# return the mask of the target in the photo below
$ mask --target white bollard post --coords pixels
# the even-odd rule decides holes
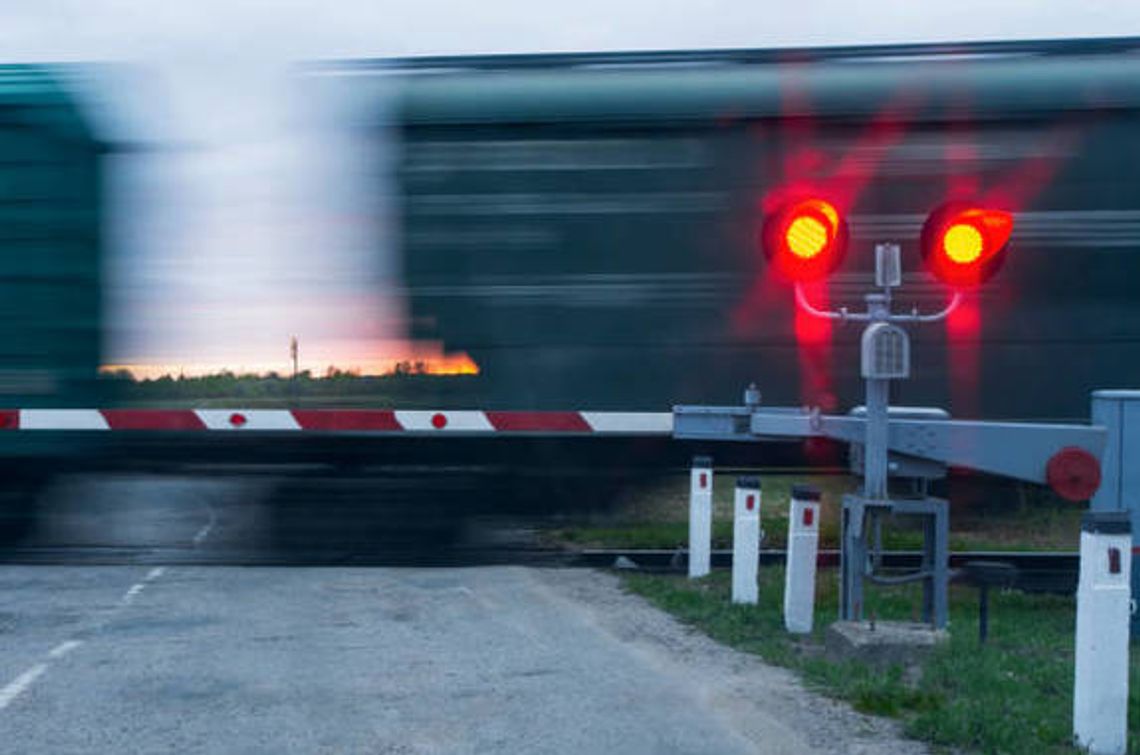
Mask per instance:
[[[732,603],[756,604],[758,600],[758,582],[759,548],[761,535],[760,522],[761,496],[760,481],[758,477],[739,477],[735,487],[734,515],[732,581]]]
[[[693,459],[691,475],[689,519],[689,550],[688,573],[690,579],[709,575],[711,566],[712,509],[713,474],[711,457],[706,456],[698,456]]]
[[[789,514],[785,589],[784,596],[784,618],[787,631],[795,633],[811,633],[813,626],[814,602],[819,530],[820,492],[812,487],[796,485],[792,490]]]
[[[1087,512],[1082,519],[1080,549],[1080,570],[1077,598],[1074,705],[1074,739],[1078,747],[1096,755],[1120,755],[1126,751],[1129,659],[1129,630],[1131,607],[1131,530],[1128,512]]]

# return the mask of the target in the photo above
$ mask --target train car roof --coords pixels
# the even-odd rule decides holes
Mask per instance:
[[[1140,108],[1140,37],[1098,39],[816,48],[424,57],[376,61],[348,61],[335,66],[339,71],[396,75],[396,120],[407,125],[426,125],[660,120],[676,123],[739,118],[861,116],[893,111],[910,118],[1013,117],[1035,113]]]
[[[93,148],[104,149],[108,146],[97,139],[87,118],[80,107],[72,87],[81,69],[75,66],[63,65],[10,63],[0,65],[0,123],[13,123],[45,129],[59,137],[79,143],[89,143]]]
[[[955,58],[1009,56],[1101,55],[1140,51],[1140,36],[1067,39],[982,41],[975,42],[761,48],[733,48],[690,50],[664,50],[416,56],[386,59],[360,59],[337,62],[334,66],[341,68],[398,70],[402,72],[442,72],[462,70],[516,70],[520,69],[626,67],[671,65],[792,63],[854,61],[912,61],[917,58]]]

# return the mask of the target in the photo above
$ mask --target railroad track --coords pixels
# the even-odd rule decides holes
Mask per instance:
[[[1013,566],[1017,571],[1010,587],[1029,592],[1074,593],[1077,585],[1079,562],[1079,554],[1074,551],[1028,552],[1020,551],[963,551],[950,554],[950,564],[954,579],[963,580],[967,577],[967,564],[974,561],[1001,562]],[[621,558],[627,559],[626,567],[657,571],[683,571],[688,567],[685,550],[649,549],[586,549],[574,553],[570,561],[574,566],[611,567]],[[918,551],[887,551],[882,555],[882,569],[889,571],[900,571],[914,570],[920,565],[921,555]],[[712,568],[731,568],[732,550],[713,550],[712,555]],[[786,557],[786,550],[766,550],[761,552],[761,564],[783,564]],[[819,556],[819,566],[834,567],[839,563],[839,550],[821,550]]]
[[[233,547],[204,548],[161,546],[53,546],[11,547],[0,549],[0,564],[134,565],[139,564],[190,565],[303,566],[383,566],[400,565],[439,566],[505,564],[559,567],[612,568],[619,563],[625,568],[659,572],[683,572],[687,569],[686,551],[662,549],[594,549],[572,550],[512,544],[460,545],[422,542],[401,548],[301,547],[282,550]],[[1077,552],[968,551],[950,554],[951,567],[957,580],[966,578],[966,565],[973,561],[1002,562],[1016,569],[1010,588],[1031,592],[1073,593],[1076,589],[1079,561]],[[917,569],[921,556],[914,551],[892,551],[883,553],[882,569],[897,572]],[[730,568],[732,551],[718,549],[711,554],[713,568]],[[761,552],[761,564],[776,565],[784,563],[786,551],[768,550]],[[818,560],[822,567],[838,566],[838,550],[822,550]]]

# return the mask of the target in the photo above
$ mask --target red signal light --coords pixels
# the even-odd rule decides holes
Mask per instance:
[[[929,216],[922,230],[921,243],[923,261],[929,271],[946,284],[959,288],[973,287],[983,283],[999,270],[1005,258],[1007,244],[1013,230],[1013,217],[1009,212],[979,207],[971,204],[954,202],[941,206]]]
[[[765,220],[762,235],[762,248],[767,259],[783,277],[796,282],[806,282],[820,279],[832,272],[841,262],[846,251],[848,236],[847,225],[831,203],[818,198],[808,198],[787,203]]]

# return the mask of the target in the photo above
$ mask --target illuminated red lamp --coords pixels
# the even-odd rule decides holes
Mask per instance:
[[[782,277],[795,282],[809,282],[825,277],[837,268],[845,255],[849,235],[846,222],[829,202],[818,198],[806,198],[787,203],[766,218],[762,233],[762,247],[766,258]]]
[[[923,227],[921,238],[921,251],[924,264],[933,275],[948,285],[958,288],[970,288],[984,283],[999,270],[1005,259],[1008,242],[1013,229],[1013,216],[1009,212],[981,207],[967,203],[954,202],[943,205],[931,213]]]

